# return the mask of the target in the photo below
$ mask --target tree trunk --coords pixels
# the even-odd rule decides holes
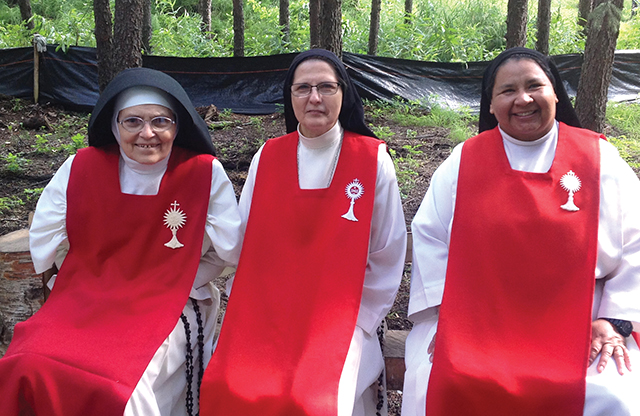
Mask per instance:
[[[201,16],[202,20],[201,31],[208,36],[210,36],[211,28],[211,14],[212,0],[199,0],[198,5],[198,11]]]
[[[342,13],[341,0],[324,0],[321,11],[320,30],[320,47],[330,51],[340,57],[342,56],[342,38],[341,23]]]
[[[93,3],[95,26],[95,31],[94,33],[96,41],[97,56],[98,78],[100,92],[102,92],[106,86],[114,76],[113,71],[113,52],[112,33],[113,29],[112,20],[112,15],[109,0],[94,0]]]
[[[34,25],[31,19],[32,17],[32,11],[31,7],[30,0],[18,0],[19,7],[22,20],[26,26],[30,30],[34,30]]]
[[[142,66],[142,38],[143,16],[143,0],[116,0],[115,5],[114,28],[114,33],[113,42],[114,46],[113,74],[116,75],[124,69]]]
[[[506,44],[507,49],[512,47],[521,46],[525,46],[526,42],[526,28],[528,17],[528,0],[508,0]]]
[[[576,96],[576,111],[583,127],[598,132],[603,132],[606,113],[607,96],[612,70],[616,45],[620,27],[621,11],[623,4],[623,0],[600,0],[589,16],[587,27],[588,34],[585,46],[584,59]]]
[[[234,57],[244,57],[244,28],[245,28],[243,8],[243,0],[233,0],[233,19],[234,41]]]
[[[142,48],[144,53],[148,55],[152,53],[151,47],[152,29],[151,1],[152,0],[143,0],[143,16],[142,39]]]
[[[309,0],[309,8],[310,30],[310,48],[316,48],[320,47],[320,26],[321,4],[320,0]]]
[[[594,5],[594,0],[579,0],[578,9],[578,24],[584,28],[584,33],[586,36],[586,28],[589,15],[593,9]]]
[[[378,42],[378,38],[380,26],[380,18],[381,0],[372,0],[371,11],[370,30],[369,35],[368,54],[374,56],[377,54]]]
[[[408,25],[412,23],[413,5],[413,0],[405,0],[405,6],[404,23]]]
[[[543,54],[548,55],[549,53],[549,34],[550,30],[551,8],[551,0],[538,0],[537,32],[536,50]]]
[[[289,44],[290,40],[290,25],[289,4],[289,0],[280,0],[279,5],[279,23],[281,28],[282,34],[282,40],[284,44]]]

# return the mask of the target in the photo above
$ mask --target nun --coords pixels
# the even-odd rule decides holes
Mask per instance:
[[[28,320],[15,326],[15,334],[5,356],[0,361],[0,414],[10,416],[21,414],[54,415],[197,415],[199,383],[211,354],[219,304],[219,293],[212,283],[225,267],[237,265],[241,243],[241,222],[233,188],[215,153],[208,130],[180,84],[162,72],[144,68],[127,69],[115,77],[100,96],[88,123],[89,146],[67,159],[46,187],[37,205],[30,232],[30,249],[36,273],[60,269],[49,282],[52,292],[40,310]]]
[[[640,181],[603,135],[581,128],[555,65],[547,56],[525,48],[508,49],[491,62],[483,77],[479,135],[455,147],[450,157],[438,168],[411,226],[414,241],[409,316],[415,322],[406,342],[406,368],[402,412],[407,415],[555,415],[570,416],[640,415],[640,373],[633,371],[640,363],[637,334],[640,316]]]
[[[393,164],[384,144],[366,126],[361,100],[341,61],[330,51],[315,49],[298,54],[290,66],[284,84],[284,107],[287,135],[267,141],[253,158],[240,199],[240,212],[246,232],[240,262],[234,280],[218,343],[204,377],[201,392],[201,415],[338,415],[342,416],[386,414],[382,356],[377,330],[393,303],[402,276],[406,247],[406,227]]]

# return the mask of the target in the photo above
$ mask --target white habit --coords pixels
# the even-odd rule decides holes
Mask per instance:
[[[378,327],[392,306],[402,277],[406,247],[406,226],[392,160],[386,151],[386,145],[380,144],[378,155],[377,176],[368,260],[365,273],[363,293],[357,322],[339,384],[338,399],[338,416],[353,416],[375,415],[378,398],[378,377],[385,367],[376,332]],[[306,138],[298,132],[300,139],[298,151],[298,173],[300,188],[305,189],[319,189],[328,187],[332,178],[343,135],[343,130],[339,122],[330,130],[317,138]],[[239,204],[243,227],[246,227],[261,150],[253,158]],[[384,403],[382,413],[386,414],[386,393],[382,392]]]
[[[211,356],[219,305],[219,292],[212,282],[227,266],[237,266],[241,246],[240,221],[233,187],[217,158],[212,163],[212,177],[207,217],[200,261],[190,297],[196,300],[201,311],[204,330],[204,361],[205,367]],[[124,414],[128,416],[182,416],[187,414],[185,402],[187,385],[185,373],[186,351],[186,338],[183,323],[178,319],[176,326],[156,352],[128,402]],[[61,167],[44,190],[38,202],[30,232],[30,248],[36,273],[41,273],[51,268],[54,262],[60,267],[68,248],[66,228],[67,189],[73,157],[72,155]],[[130,159],[121,151],[119,173],[122,193],[138,195],[156,195],[170,157],[152,165],[142,165]],[[190,322],[195,371],[197,375],[198,360],[196,315],[190,300],[182,311]],[[197,381],[193,379],[194,414],[198,410]],[[49,283],[50,288],[54,283],[55,276]]]
[[[433,175],[429,189],[412,223],[413,249],[412,275],[409,317],[415,323],[407,339],[405,356],[406,368],[403,396],[402,414],[409,416],[425,416],[427,386],[431,369],[427,349],[437,329],[438,309],[443,296],[448,256],[448,247],[454,211],[459,167],[463,143],[457,146],[449,157]],[[602,317],[622,319],[634,322],[634,331],[640,331],[640,183],[634,172],[620,157],[616,149],[608,142],[600,140],[601,159],[600,206],[597,263],[595,273],[597,279],[593,309],[593,320]],[[587,371],[584,416],[607,415],[640,415],[640,351],[633,338],[629,336],[627,343],[635,370],[622,376],[618,374],[615,362],[611,359],[602,374],[596,372],[597,358]],[[557,124],[546,136],[532,142],[518,141],[501,131],[506,153],[512,168],[521,171],[542,173],[548,171],[553,162],[558,136]],[[558,316],[558,324],[562,325],[562,317]]]

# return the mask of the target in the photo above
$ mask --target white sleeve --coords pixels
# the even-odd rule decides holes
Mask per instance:
[[[205,227],[205,237],[202,250],[202,256],[194,284],[194,288],[202,287],[221,274],[225,267],[235,267],[239,259],[242,241],[240,216],[233,186],[227,176],[221,163],[216,158],[212,163],[212,176],[207,217]]]
[[[245,231],[251,206],[253,192],[261,153],[264,147],[264,143],[253,157],[248,170],[246,179],[241,192],[239,203],[239,207],[242,224],[242,230]]]
[[[462,144],[454,148],[451,155],[442,164],[432,176],[430,185],[422,202],[412,221],[413,254],[409,308],[409,317],[413,320],[427,319],[435,313],[435,309],[431,309],[441,304],[443,295],[447,264],[450,234],[453,217]],[[430,310],[426,314],[422,311]]]
[[[602,139],[600,147],[601,151],[601,193],[598,244],[598,258],[596,277],[603,279],[604,283],[600,300],[595,317],[605,317],[629,320],[633,322],[635,331],[640,331],[640,182],[634,172],[620,156],[614,146]]]
[[[51,268],[54,264],[58,247],[62,244],[67,242],[66,221],[67,197],[67,189],[72,163],[75,156],[71,156],[65,161],[45,188],[38,201],[29,233],[29,241],[31,256],[36,273],[41,273]]]
[[[368,261],[366,266],[362,299],[357,324],[370,335],[374,335],[377,328],[392,306],[401,281],[405,262],[406,248],[406,230],[405,219],[393,163],[386,149],[386,144],[381,144],[378,151],[377,175],[375,196],[373,209]]]

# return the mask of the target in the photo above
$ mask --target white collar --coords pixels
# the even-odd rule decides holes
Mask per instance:
[[[342,139],[343,135],[343,128],[338,120],[335,125],[330,129],[326,132],[319,136],[312,138],[305,137],[300,131],[300,125],[298,125],[297,131],[298,131],[300,142],[303,146],[309,149],[321,149],[329,147],[334,145]]]
[[[121,159],[123,163],[123,167],[127,170],[131,171],[140,175],[150,175],[159,173],[163,173],[167,167],[171,152],[163,159],[153,164],[143,164],[136,161],[128,157],[120,146],[120,153]]]
[[[521,146],[536,146],[541,144],[545,142],[550,139],[557,137],[558,133],[558,123],[559,122],[555,121],[550,131],[540,138],[535,140],[531,141],[520,140],[513,137],[508,134],[499,126],[499,130],[503,139],[513,144]]]

